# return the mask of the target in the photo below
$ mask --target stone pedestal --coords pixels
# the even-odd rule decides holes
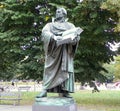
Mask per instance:
[[[44,97],[46,98],[40,98],[35,100],[37,101],[33,104],[32,111],[77,111],[77,107],[75,101],[74,102],[73,98],[69,98],[59,97]]]

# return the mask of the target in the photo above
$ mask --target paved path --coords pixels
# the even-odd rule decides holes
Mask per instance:
[[[28,105],[30,106],[25,106],[21,105],[23,106],[19,106],[7,105],[0,105],[0,111],[32,111],[32,106]],[[90,110],[83,108],[79,108],[78,111],[101,111],[99,110],[94,110],[90,109]]]
[[[32,106],[21,106],[7,105],[0,105],[0,111],[32,111]]]

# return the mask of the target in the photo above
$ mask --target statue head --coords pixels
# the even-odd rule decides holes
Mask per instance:
[[[56,13],[56,19],[59,19],[66,18],[67,14],[67,12],[65,8],[57,8]]]

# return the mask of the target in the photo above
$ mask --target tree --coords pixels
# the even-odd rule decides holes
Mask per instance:
[[[103,67],[109,71],[107,73],[103,72],[103,73],[107,78],[106,82],[114,82],[112,81],[116,79],[114,78],[115,76],[115,62],[111,62],[110,64],[103,64]]]
[[[70,1],[64,1],[64,3],[68,11],[68,15],[71,21],[77,26],[83,27],[84,31],[81,36],[80,44],[78,48],[77,55],[76,53],[75,66],[76,80],[85,82],[87,81],[89,82],[96,79],[100,81],[105,80],[105,78],[100,72],[102,71],[109,72],[102,67],[102,63],[109,63],[113,60],[113,56],[115,56],[115,51],[114,53],[111,49],[110,51],[110,47],[109,43],[114,43],[114,41],[119,41],[119,33],[114,31],[114,29],[116,26],[115,22],[118,22],[119,18],[117,14],[110,11],[106,9],[101,8],[101,4],[102,4],[104,0],[85,0],[81,3],[76,4],[76,2]],[[56,5],[55,3],[51,5],[58,7],[58,2]],[[62,0],[59,4],[60,5],[62,4]],[[112,19],[112,20],[110,19],[111,17]],[[72,9],[70,8],[73,7]]]
[[[6,70],[9,66],[12,73],[16,73],[16,71],[12,71],[12,67],[23,69],[21,70],[21,74],[23,74],[23,77],[21,78],[26,78],[26,79],[34,77],[33,78],[35,79],[39,77],[37,76],[40,76],[43,70],[43,48],[41,44],[42,44],[40,38],[41,31],[42,25],[46,20],[46,14],[48,14],[49,11],[45,14],[42,14],[42,16],[39,16],[39,13],[41,13],[45,11],[46,10],[48,10],[44,0],[34,0],[36,1],[29,0],[31,1],[23,0],[4,0],[6,1],[2,2],[1,3],[2,8],[0,9],[1,13],[0,18],[0,36],[1,50],[1,57],[3,62],[1,62],[1,66],[5,68],[5,70],[1,69],[6,74],[7,70]],[[39,12],[39,7],[42,7],[41,12]],[[14,65],[15,63],[20,65]],[[24,58],[28,57],[27,58],[27,59]]]
[[[115,21],[113,20],[115,19],[110,18],[110,21],[114,23],[115,25],[116,23],[116,27],[114,27],[114,30],[119,33],[120,31],[120,0],[107,0],[104,2],[103,3],[101,7],[104,9],[106,9],[112,12],[112,13],[116,13],[118,15],[116,16],[118,20],[117,22]],[[119,71],[120,67],[119,56],[120,48],[118,48],[117,54],[118,52],[118,57],[115,58],[116,63],[115,64],[115,68],[114,66],[115,72],[114,70],[115,74],[115,78],[118,79],[120,79],[120,72]]]
[[[101,7],[104,9],[106,9],[112,12],[112,13],[116,13],[117,15],[117,17],[118,21],[116,22],[113,21],[115,20],[111,18],[111,22],[115,22],[113,23],[117,24],[115,28],[116,33],[117,32],[120,32],[120,0],[107,0],[104,2],[103,3]]]
[[[67,8],[69,21],[75,24],[75,26],[80,26],[84,31],[81,36],[80,44],[76,53],[75,60],[75,76],[76,81],[81,81],[82,83],[86,82],[90,82],[92,80],[105,81],[105,76],[100,72],[103,71],[108,72],[102,66],[103,63],[109,63],[112,61],[115,54],[109,47],[110,47],[109,43],[113,43],[114,41],[118,41],[120,40],[119,36],[119,32],[112,30],[118,25],[114,23],[116,23],[120,20],[118,14],[106,9],[101,8],[101,3],[102,4],[104,0],[85,0],[79,3],[74,0],[45,0],[6,0],[0,4],[5,8],[1,8],[0,24],[0,42],[2,46],[2,50],[3,58],[10,63],[12,63],[10,67],[12,71],[12,68],[16,62],[17,65],[15,67],[21,69],[18,72],[21,78],[30,79],[28,78],[37,79],[41,79],[43,74],[44,56],[43,46],[41,40],[41,30],[45,24],[51,20],[51,18],[54,14],[56,7],[61,6]],[[6,62],[6,67],[10,66]],[[2,65],[3,67],[3,62]]]
[[[109,80],[115,79],[113,80],[116,81],[120,80],[120,55],[119,55],[116,57],[115,58],[114,62],[112,62],[109,64],[104,64],[103,67],[108,70],[108,73],[103,73],[108,79]]]
[[[116,61],[115,68],[115,78],[118,80],[120,80],[120,55],[118,55],[115,60]]]
[[[113,56],[115,56],[115,52],[111,51],[109,47],[110,47],[109,43],[113,43],[115,41],[119,41],[119,34],[112,29],[117,26],[116,25],[108,19],[112,18],[114,21],[114,22],[118,22],[118,15],[106,9],[102,9],[101,6],[101,5],[103,2],[103,0],[84,0],[84,1],[73,8],[73,10],[69,8],[70,11],[72,12],[71,17],[73,21],[77,26],[81,26],[84,30],[84,31],[82,34],[79,47],[77,52],[75,64],[76,69],[76,73],[77,79],[79,79],[81,81],[89,81],[97,79],[99,81],[105,80],[105,77],[101,74],[101,70],[102,71],[108,72],[102,67],[102,63],[109,63],[113,60]]]

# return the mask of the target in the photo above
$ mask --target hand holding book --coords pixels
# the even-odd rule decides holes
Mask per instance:
[[[68,30],[64,32],[63,32],[62,36],[60,40],[57,40],[57,45],[65,44],[74,42],[75,41],[80,39],[80,36],[79,36],[82,32],[83,30],[79,27],[75,27],[77,28],[73,28]]]

